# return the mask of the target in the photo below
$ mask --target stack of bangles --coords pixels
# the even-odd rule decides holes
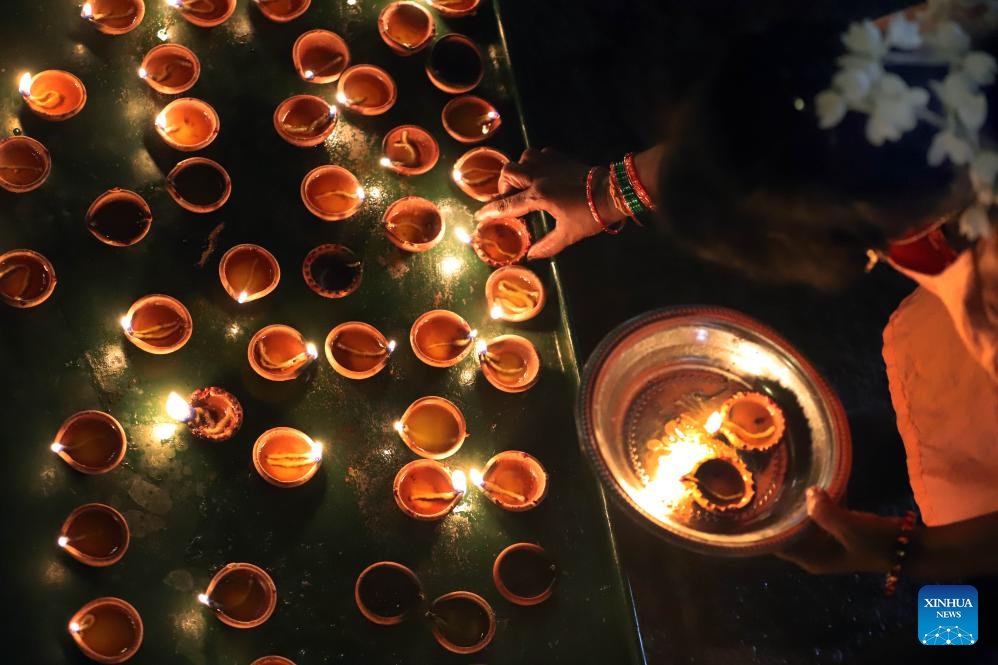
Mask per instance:
[[[609,167],[609,191],[611,200],[615,208],[626,217],[619,223],[607,224],[598,211],[594,198],[593,183],[595,175],[599,167],[592,167],[587,176],[586,188],[587,202],[591,213],[594,219],[607,234],[615,235],[622,230],[628,218],[642,226],[653,218],[657,209],[647,190],[640,180],[634,160],[634,153],[628,153],[622,160],[611,163]]]
[[[887,572],[884,587],[885,596],[890,597],[894,595],[908,551],[911,540],[917,521],[917,517],[915,511],[908,511],[902,519],[899,535],[896,540],[891,567]]]

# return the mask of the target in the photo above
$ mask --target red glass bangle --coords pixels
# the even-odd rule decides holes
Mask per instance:
[[[625,154],[624,161],[627,175],[636,194],[643,205],[652,212],[657,212],[657,208],[649,194],[641,181],[635,163],[634,152]]]
[[[611,235],[617,235],[623,228],[623,222],[613,225],[608,225],[599,213],[594,198],[593,182],[598,167],[592,167],[587,174],[586,183],[586,197],[588,206],[592,216],[602,229],[605,232]]]

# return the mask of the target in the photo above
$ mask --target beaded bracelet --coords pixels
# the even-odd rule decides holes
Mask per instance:
[[[599,225],[603,231],[611,235],[617,235],[623,228],[623,222],[612,225],[607,224],[599,213],[595,201],[593,183],[596,173],[599,167],[592,167],[589,171],[586,178],[586,198],[589,209],[593,218]]]
[[[611,168],[609,172],[609,189],[610,197],[617,211],[641,226],[623,195],[614,170]]]
[[[916,515],[914,511],[908,511],[903,518],[896,543],[892,565],[886,575],[884,586],[884,593],[886,597],[893,597],[899,581],[904,562],[916,523]]]
[[[643,223],[649,221],[652,215],[651,211],[642,201],[635,189],[632,180],[628,174],[625,160],[620,160],[611,164],[610,169],[619,187],[624,200],[628,208],[632,213],[636,222]]]

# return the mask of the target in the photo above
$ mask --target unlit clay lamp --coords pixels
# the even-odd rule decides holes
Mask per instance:
[[[380,14],[378,25],[382,40],[398,55],[407,56],[414,54],[426,48],[435,35],[435,26],[432,14],[420,4],[408,0],[387,4]]]
[[[167,144],[177,150],[191,152],[203,149],[212,143],[218,134],[220,126],[220,120],[214,108],[202,100],[191,98],[181,98],[169,103],[160,113],[155,120],[156,131]]]
[[[46,301],[53,294],[57,281],[56,274],[52,265],[47,258],[32,250],[18,249],[0,255],[0,301],[9,306],[22,309],[34,307]]]
[[[440,12],[440,15],[451,18],[457,18],[472,15],[477,11],[480,0],[426,0],[430,6]]]
[[[389,561],[382,561],[370,565],[361,572],[355,583],[355,602],[362,615],[373,623],[386,626],[398,624],[414,614],[424,599],[419,580],[412,570],[401,564]]]
[[[242,425],[244,414],[243,409],[237,398],[229,392],[219,387],[209,387],[194,391],[187,400],[176,393],[170,393],[166,403],[167,414],[175,420],[185,423],[190,432],[197,438],[218,442],[229,440],[236,434]]]
[[[393,494],[397,505],[407,515],[421,521],[433,521],[441,519],[451,512],[461,501],[467,489],[466,477],[463,471],[457,470],[452,473],[442,464],[434,460],[420,459],[407,464],[397,473],[393,485]]]
[[[736,454],[723,454],[718,456],[708,457],[698,462],[692,470],[680,480],[688,487],[694,501],[703,509],[712,513],[720,513],[743,508],[750,503],[755,494],[753,478],[743,461]]]
[[[529,269],[519,266],[505,266],[494,271],[486,282],[485,291],[488,308],[492,318],[509,322],[523,322],[536,317],[544,307],[546,299],[543,283],[537,275]]]
[[[181,161],[171,170],[166,179],[167,190],[173,200],[186,210],[197,213],[213,212],[223,206],[229,199],[232,189],[231,179],[224,167],[210,159],[202,157],[193,157]]]
[[[471,39],[463,35],[452,33],[443,36],[434,43],[430,51],[426,67],[427,74],[434,86],[448,94],[460,94],[469,92],[480,84],[484,75],[484,60],[479,48]]]
[[[363,274],[363,263],[353,251],[343,245],[333,244],[323,244],[311,250],[303,262],[303,277],[311,290],[322,297],[334,299],[348,296],[359,288]]]
[[[483,374],[488,382],[500,390],[510,393],[518,393],[526,391],[535,385],[538,379],[540,364],[540,360],[534,345],[527,339],[517,335],[501,335],[486,343],[483,339],[477,343],[476,350]]]
[[[537,506],[545,497],[547,492],[548,476],[544,468],[537,459],[526,453],[518,451],[507,451],[498,454],[490,459],[483,470],[471,469],[470,480],[476,486],[495,504],[506,510],[517,512],[529,510]]]
[[[212,611],[221,622],[233,628],[246,629],[257,627],[268,620],[276,607],[277,597],[276,587],[270,575],[260,567],[247,563],[230,563],[217,572],[210,582],[205,592],[198,595],[198,600]]]
[[[111,597],[102,597],[94,600],[86,604],[71,617],[68,626],[69,633],[82,653],[90,659],[100,663],[112,664],[125,662],[132,658],[140,648],[144,633],[143,623],[137,609],[122,599]]]
[[[37,115],[47,120],[56,121],[66,120],[78,114],[86,104],[87,96],[86,88],[80,79],[71,73],[60,70],[45,70],[33,76],[27,73],[22,76],[19,82],[19,90],[28,107]]]
[[[259,658],[253,661],[250,665],[295,665],[295,663],[289,659],[281,656],[271,655]]]
[[[295,95],[283,101],[276,109],[273,118],[273,123],[276,131],[286,142],[299,147],[311,147],[321,144],[330,136],[336,127],[338,116],[337,108],[318,97],[310,95]]]
[[[347,322],[332,328],[325,341],[325,355],[330,364],[337,373],[345,377],[359,380],[371,377],[379,373],[386,365],[396,346],[396,342],[387,340],[382,333],[372,326],[361,322]]]
[[[270,484],[278,487],[287,488],[297,487],[309,481],[316,473],[321,464],[323,449],[321,444],[314,441],[301,431],[287,427],[277,427],[264,432],[257,440],[253,447],[252,456],[254,467],[261,477]]]
[[[51,157],[44,145],[32,138],[21,135],[6,138],[0,141],[0,188],[16,193],[25,193],[38,188],[45,182],[51,171]]]
[[[424,129],[414,125],[404,125],[393,129],[388,132],[383,140],[382,149],[384,155],[380,161],[380,165],[402,175],[418,175],[426,173],[434,167],[438,161],[440,152],[438,142]]]
[[[167,295],[153,294],[142,298],[134,303],[120,321],[121,326],[128,340],[137,347],[152,354],[160,355],[169,354],[182,348],[189,340],[193,331],[193,323],[190,313],[180,301]]]
[[[69,555],[80,562],[92,567],[104,567],[112,565],[120,560],[127,551],[130,540],[130,531],[124,516],[113,507],[100,503],[87,503],[73,510],[63,523],[57,542],[58,546]]]
[[[228,250],[223,256],[219,264],[219,277],[224,289],[235,300],[240,303],[251,302],[262,298],[274,291],[280,282],[281,272],[279,264],[274,256],[267,250],[255,244],[240,244]]]
[[[296,40],[292,52],[293,63],[301,78],[305,81],[318,84],[334,83],[348,67],[350,62],[350,52],[346,43],[338,34],[322,29],[307,31]]]
[[[325,221],[339,221],[347,219],[357,212],[365,200],[366,194],[356,177],[345,168],[333,165],[324,165],[311,170],[303,179],[300,191],[302,199],[307,209],[314,215]]]
[[[148,234],[153,219],[151,210],[147,202],[138,194],[129,190],[114,188],[100,195],[91,205],[86,214],[87,227],[93,236],[103,243],[115,247],[127,247],[137,244]]]
[[[496,628],[496,619],[494,611],[485,599],[478,595],[467,591],[457,591],[442,596],[433,601],[425,617],[430,620],[433,636],[442,647],[456,654],[472,654],[483,650],[493,639]]]
[[[220,25],[231,17],[236,7],[236,0],[166,0],[168,5],[177,9],[182,17],[195,26],[209,28]]]
[[[371,65],[355,65],[344,71],[339,79],[336,98],[339,103],[354,112],[369,116],[384,114],[394,105],[397,97],[397,88],[394,80],[384,69]]]
[[[409,406],[394,427],[405,444],[415,454],[426,459],[439,460],[451,456],[460,449],[467,435],[466,421],[460,409],[450,401],[441,397],[431,396],[418,399]]]
[[[442,122],[445,129],[450,136],[462,143],[477,143],[490,137],[497,131],[501,124],[501,117],[492,104],[477,96],[467,95],[455,98],[446,104],[442,112]]]
[[[151,49],[144,58],[137,74],[151,89],[164,94],[176,94],[184,92],[193,87],[199,78],[201,67],[198,58],[190,49],[178,44],[161,44]]]
[[[279,23],[287,23],[301,16],[307,11],[311,4],[311,0],[255,0],[255,3],[265,17],[272,21]]]
[[[499,181],[503,167],[510,162],[509,158],[499,151],[485,147],[478,147],[467,152],[458,159],[452,172],[452,178],[460,190],[477,201],[484,202],[490,201],[499,196]]]
[[[388,240],[401,250],[413,253],[425,252],[434,247],[444,238],[445,226],[440,211],[434,203],[421,197],[409,196],[395,201],[385,211],[383,221]]]
[[[111,415],[100,411],[90,410],[74,414],[63,423],[49,448],[71,467],[85,474],[94,475],[106,473],[117,467],[124,458],[127,446],[125,433],[120,423]]]
[[[726,400],[721,409],[721,422],[720,431],[733,447],[747,451],[761,451],[771,448],[779,442],[785,432],[785,420],[781,409],[770,397],[757,392],[739,392]]]
[[[493,267],[499,267],[517,263],[525,257],[531,244],[530,235],[525,223],[518,218],[508,217],[487,220],[479,224],[471,238],[471,244],[477,256],[487,264]]]
[[[314,344],[305,341],[299,332],[287,325],[276,324],[264,327],[254,335],[248,346],[248,359],[253,370],[263,378],[274,381],[289,381],[298,378],[311,364],[318,354]]]
[[[145,6],[143,0],[89,0],[82,5],[81,12],[81,17],[94,25],[97,30],[105,34],[114,35],[120,35],[130,32],[140,24],[145,14]]]
[[[422,361],[431,366],[444,368],[456,365],[472,351],[477,334],[463,318],[456,314],[447,310],[431,310],[418,317],[410,330],[410,342],[415,355]]]
[[[523,542],[511,545],[502,551],[495,560],[492,573],[495,585],[500,594],[512,603],[523,606],[537,605],[551,597],[558,575],[558,570],[556,565],[543,548],[535,544]]]

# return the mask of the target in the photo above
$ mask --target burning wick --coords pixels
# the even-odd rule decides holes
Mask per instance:
[[[388,341],[386,345],[378,344],[379,349],[376,351],[365,351],[348,345],[341,342],[337,339],[333,346],[338,349],[342,350],[359,357],[379,357],[391,355],[397,347],[397,343],[393,340]]]
[[[182,322],[178,318],[168,323],[155,325],[144,329],[134,329],[132,326],[132,317],[127,314],[120,319],[120,324],[126,335],[137,339],[146,341],[151,340],[162,340],[170,338],[178,332],[183,326]]]
[[[279,371],[294,370],[311,362],[319,355],[314,344],[310,342],[306,344],[306,350],[282,362],[277,362],[270,358],[266,350],[265,343],[261,340],[257,345],[257,349],[260,359],[260,364],[272,371]]]
[[[159,83],[163,82],[171,77],[175,67],[182,67],[188,69],[193,69],[193,64],[185,60],[168,61],[159,73],[150,74],[143,66],[139,68],[138,73],[139,77],[143,79],[148,78],[153,81]]]
[[[69,625],[69,629],[72,633],[77,634],[86,630],[93,626],[96,620],[93,614],[88,613],[81,618],[80,622],[72,621]]]
[[[525,360],[517,354],[507,353],[502,355],[490,352],[486,343],[483,339],[476,344],[476,354],[481,364],[487,365],[497,373],[508,376],[517,376],[523,373],[527,369],[527,364]],[[510,358],[513,364],[509,364]]]
[[[64,96],[59,92],[52,90],[46,90],[42,95],[35,95],[31,92],[33,81],[30,73],[25,73],[21,78],[19,82],[19,91],[24,99],[42,108],[52,108],[62,103]]]
[[[453,491],[445,492],[435,492],[419,494],[415,494],[410,497],[412,500],[443,501],[450,501],[464,495],[467,490],[467,478],[464,472],[460,470],[454,470],[451,475]]]
[[[303,466],[310,466],[321,461],[323,454],[323,448],[321,443],[313,441],[310,445],[310,451],[301,453],[278,453],[268,454],[265,459],[269,466],[285,468],[295,468]]]
[[[179,130],[181,126],[172,125],[168,125],[165,111],[162,111],[157,117],[154,124],[166,134],[171,134]]]
[[[81,17],[92,22],[99,22],[105,20],[126,18],[134,15],[136,11],[134,4],[124,11],[116,12],[94,13],[92,2],[87,2],[82,5]]]
[[[336,98],[339,103],[349,106],[363,106],[367,99],[367,97],[354,98],[350,98],[343,92],[341,91],[336,94]]]
[[[218,603],[212,600],[206,593],[201,593],[197,595],[198,602],[199,602],[215,612],[219,612],[222,610],[222,606]]]
[[[216,9],[216,5],[210,0],[166,0],[166,4],[177,9],[195,14],[207,15],[213,13]]]
[[[397,148],[403,155],[402,159],[390,159],[386,156],[380,162],[382,166],[388,166],[397,165],[405,167],[416,167],[420,165],[420,154],[418,146],[409,139],[409,130],[402,130],[400,140],[395,141],[390,144],[390,148]]]
[[[495,111],[491,111],[483,116],[479,121],[482,127],[482,134],[487,136],[499,118],[499,114]]]
[[[476,467],[470,470],[470,480],[474,485],[483,490],[502,495],[521,503],[526,503],[526,497],[520,494],[513,492],[485,479],[482,474]]]
[[[330,104],[328,113],[324,114],[316,119],[308,125],[291,125],[287,123],[287,114],[282,120],[286,131],[292,134],[311,135],[318,133],[334,121],[337,113],[337,107]]]
[[[243,290],[239,295],[237,299],[238,303],[242,304],[246,302],[248,298],[248,294],[246,290]]]
[[[307,80],[311,80],[318,76],[323,75],[339,66],[344,61],[344,55],[337,53],[331,56],[330,60],[316,71],[310,69],[302,71],[302,76]],[[347,99],[343,93],[338,93],[336,96],[339,102],[345,104]]]
[[[444,346],[455,346],[463,348],[469,345],[478,337],[478,330],[471,330],[467,335],[461,338],[429,344],[426,348],[427,350]]]
[[[412,439],[425,441],[434,437],[424,437],[418,430],[414,430],[401,421],[396,421],[393,425],[393,429],[401,435],[406,434]],[[459,439],[457,438],[452,438],[445,441],[450,445],[456,444]]]

